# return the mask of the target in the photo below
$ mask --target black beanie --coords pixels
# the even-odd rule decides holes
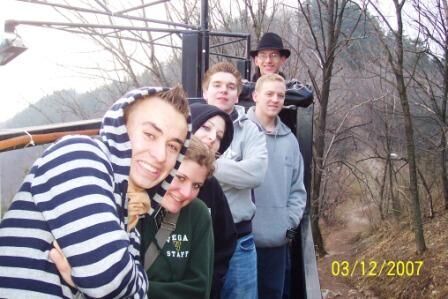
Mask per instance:
[[[230,145],[233,139],[233,123],[230,118],[228,114],[222,110],[214,106],[208,104],[200,103],[194,103],[190,105],[192,125],[192,132],[193,134],[209,119],[217,115],[221,116],[225,122],[225,132],[218,150],[218,153],[223,154]]]

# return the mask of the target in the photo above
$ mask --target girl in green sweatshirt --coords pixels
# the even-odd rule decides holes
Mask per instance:
[[[175,177],[165,195],[159,203],[160,207],[154,207],[156,211],[160,208],[164,209],[167,213],[178,214],[178,219],[174,230],[165,242],[156,245],[159,249],[159,255],[147,271],[149,282],[148,297],[160,299],[191,298],[209,298],[213,274],[214,249],[213,232],[210,213],[206,205],[196,197],[206,178],[212,175],[213,171],[214,155],[197,139],[193,138],[185,157]],[[142,229],[142,248],[145,252],[152,242],[158,242],[155,238],[158,225],[154,214],[144,219]]]

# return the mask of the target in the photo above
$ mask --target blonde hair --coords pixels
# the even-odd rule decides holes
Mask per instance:
[[[277,74],[265,74],[267,75],[262,75],[257,81],[255,87],[255,91],[259,92],[263,86],[266,82],[274,82],[276,81],[285,84],[285,79],[281,76]]]
[[[192,135],[188,149],[185,156],[184,161],[189,160],[198,164],[201,166],[206,167],[207,171],[207,177],[211,177],[213,174],[215,169],[214,165],[215,157],[212,151],[196,137]]]
[[[237,89],[238,95],[239,95],[242,89],[242,81],[240,72],[237,69],[234,65],[228,62],[221,62],[213,65],[207,70],[202,81],[202,86],[203,90],[207,90],[209,86],[211,78],[213,75],[219,72],[229,73],[235,77],[237,82]]]

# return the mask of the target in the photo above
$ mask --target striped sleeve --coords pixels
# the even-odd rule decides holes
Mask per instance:
[[[94,141],[85,137],[72,137],[58,143],[48,150],[38,163],[31,189],[36,205],[43,215],[50,229],[68,260],[72,268],[72,278],[78,289],[88,297],[117,297],[121,298],[126,297],[145,298],[148,282],[145,272],[134,250],[129,250],[137,244],[131,244],[128,234],[122,227],[122,220],[119,216],[114,201],[114,186],[112,169],[105,155]]]

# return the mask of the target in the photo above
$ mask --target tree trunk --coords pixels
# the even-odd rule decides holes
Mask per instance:
[[[447,149],[446,151],[447,142],[444,129],[442,131],[441,146],[441,160],[442,174],[443,194],[445,207],[448,211],[448,182],[446,160]],[[442,107],[442,123],[446,125],[447,124],[446,115],[448,96],[448,38],[445,34],[444,45],[445,45],[444,50],[444,85]],[[448,20],[448,5],[446,0],[443,0],[442,2],[444,13],[444,19],[446,23]]]
[[[419,201],[417,171],[415,154],[414,135],[412,120],[403,73],[404,62],[403,39],[403,25],[401,16],[402,6],[398,4],[398,0],[394,0],[397,14],[397,21],[398,27],[396,43],[396,51],[397,63],[394,71],[397,83],[397,86],[404,117],[406,141],[406,145],[409,169],[409,186],[411,201],[412,220],[415,238],[417,253],[420,254],[426,250],[426,246],[424,236],[420,205]]]
[[[440,160],[442,183],[442,187],[444,202],[445,209],[447,209],[448,211],[448,176],[447,178],[448,172],[447,174],[446,157],[447,153],[446,146],[446,142],[445,132],[442,131],[441,146],[440,144],[441,149],[440,154]]]
[[[393,164],[391,160],[389,160],[389,177],[390,191],[390,195],[392,204],[393,214],[395,219],[398,220],[399,217],[401,213],[401,209],[398,197],[396,196],[395,196],[393,180]]]
[[[323,171],[323,159],[325,144],[325,122],[327,105],[322,105],[322,101],[319,111],[319,116],[317,124],[317,134],[315,144],[314,171],[313,169],[313,187],[311,200],[312,202],[311,206],[312,208],[312,223],[313,238],[315,243],[316,251],[319,256],[324,256],[326,253],[319,225],[320,205],[321,187]]]
[[[342,15],[338,15],[337,6],[345,7],[346,2],[338,3],[338,0],[329,0],[326,6],[328,15],[326,25],[326,34],[327,40],[323,41],[327,46],[324,52],[322,74],[322,85],[319,100],[320,106],[317,124],[317,134],[315,142],[315,160],[313,176],[312,209],[313,207],[312,223],[313,235],[317,253],[321,256],[326,254],[322,237],[319,226],[319,218],[321,190],[321,186],[325,160],[324,154],[326,145],[325,139],[328,104],[330,94],[331,80],[335,57],[335,50],[337,47],[338,39],[342,22]]]
[[[434,213],[433,208],[433,201],[431,193],[431,189],[427,183],[424,177],[422,172],[418,169],[417,170],[423,185],[427,193],[427,198],[429,202],[429,208],[428,217],[433,218]]]
[[[390,198],[392,205],[392,210],[394,218],[397,222],[398,224],[398,219],[400,215],[400,207],[398,199],[395,195],[394,191],[393,176],[394,169],[393,168],[393,163],[391,155],[392,153],[391,144],[391,140],[389,126],[389,121],[387,113],[387,105],[385,105],[386,113],[385,127],[386,143],[386,151],[388,156],[387,159],[386,164],[385,175],[386,177],[386,170],[388,167],[389,176],[389,180]]]
[[[324,66],[323,73],[323,82],[320,103],[319,116],[317,128],[317,133],[315,145],[315,162],[313,186],[313,192],[312,197],[314,210],[313,221],[315,226],[313,228],[313,237],[315,237],[316,249],[319,255],[325,255],[326,253],[322,239],[320,229],[318,225],[319,217],[320,204],[319,202],[321,194],[321,187],[324,164],[325,138],[327,115],[328,105],[328,101],[330,93],[331,77],[334,59],[330,58]]]
[[[385,201],[384,198],[384,194],[386,185],[387,173],[390,157],[388,156],[386,160],[386,162],[384,166],[384,171],[381,183],[380,190],[380,198],[379,209],[381,220],[385,220],[385,216],[383,208],[384,203],[388,201]]]

